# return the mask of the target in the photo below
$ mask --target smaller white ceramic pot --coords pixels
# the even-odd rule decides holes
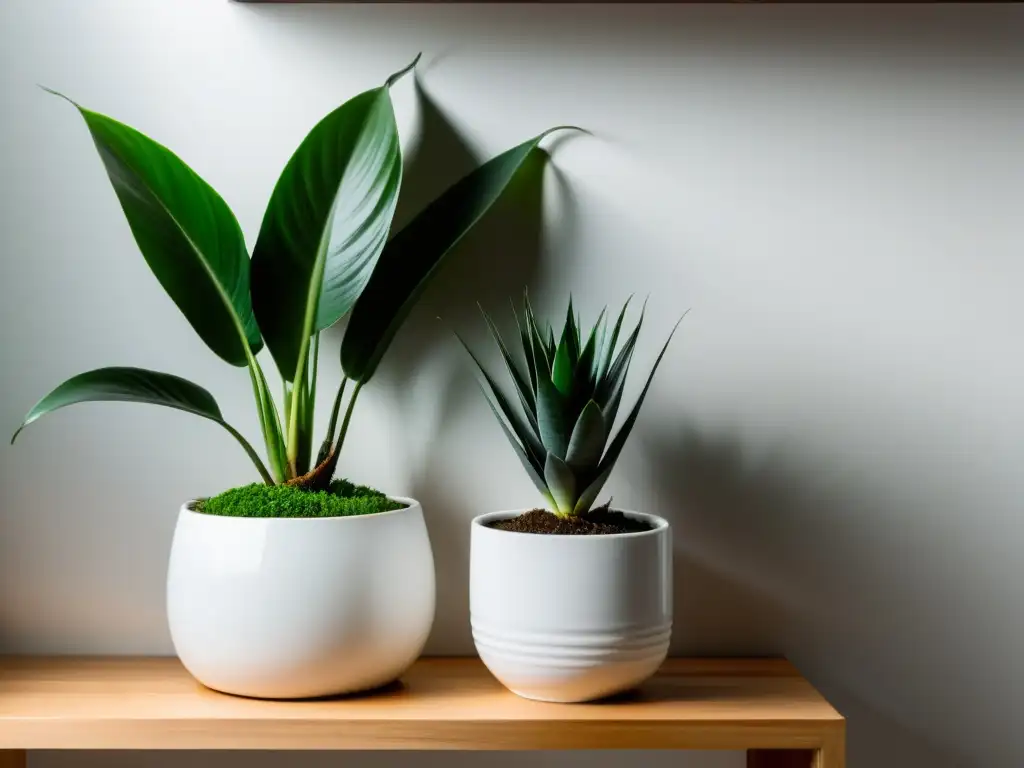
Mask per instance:
[[[473,638],[480,657],[496,678],[512,691],[526,698],[555,702],[578,702],[601,698],[633,688],[653,674],[667,656],[672,624],[672,549],[669,523],[660,517],[627,511],[626,516],[651,523],[651,531],[606,535],[556,535],[509,532],[487,527],[494,521],[514,517],[527,510],[487,513],[472,520],[471,543],[470,604]]]
[[[252,697],[282,699],[316,697],[368,690],[396,680],[420,654],[432,626],[435,608],[435,575],[431,548],[420,504],[412,499],[395,498],[409,506],[395,511],[363,516],[324,518],[246,518],[206,515],[182,506],[173,540],[168,571],[167,604],[170,631],[177,654],[188,671],[204,685],[223,692]]]

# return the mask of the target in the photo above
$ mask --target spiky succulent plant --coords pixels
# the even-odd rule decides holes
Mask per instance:
[[[619,339],[629,302],[624,305],[609,335],[605,310],[585,338],[570,300],[561,336],[557,342],[551,325],[540,328],[528,298],[524,297],[522,318],[514,308],[525,365],[515,359],[486,311],[483,315],[505,363],[521,405],[521,412],[463,341],[484,379],[481,385],[490,406],[528,474],[549,503],[553,512],[561,517],[588,513],[610,474],[637,417],[656,370],[675,331],[674,327],[654,364],[638,399],[612,438],[612,432],[643,317],[620,346]]]

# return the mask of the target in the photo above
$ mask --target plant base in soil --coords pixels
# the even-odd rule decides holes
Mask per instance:
[[[611,510],[607,504],[580,515],[569,517],[560,517],[546,510],[540,509],[531,510],[516,517],[490,523],[488,527],[512,532],[559,535],[604,535],[639,532],[651,530],[653,526],[647,522],[630,518],[621,512]]]
[[[210,498],[199,500],[193,507],[194,511],[213,515],[243,517],[276,518],[309,518],[342,517],[372,514],[400,509],[407,505],[390,498],[378,490],[365,486],[358,486],[344,479],[332,481],[327,490],[308,490],[298,486],[254,484],[232,489]]]

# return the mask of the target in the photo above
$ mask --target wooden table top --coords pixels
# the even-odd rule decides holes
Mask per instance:
[[[253,700],[218,693],[200,686],[174,658],[0,657],[0,749],[489,749],[512,750],[567,749],[722,749],[771,748],[816,749],[829,740],[842,739],[844,718],[784,659],[672,660],[637,692],[598,703],[565,705],[527,701],[505,690],[476,659],[420,659],[400,682],[371,694],[294,702]]]

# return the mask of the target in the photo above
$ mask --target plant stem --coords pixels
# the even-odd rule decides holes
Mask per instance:
[[[333,443],[341,404],[348,380],[348,377],[343,377],[338,390],[332,409],[325,443],[329,444]]]
[[[255,450],[242,434],[226,422],[220,421],[219,423],[240,443],[256,467],[264,481],[268,485],[275,485],[275,481],[271,475]]]
[[[318,467],[327,459],[331,452],[335,434],[341,403],[348,379],[343,377],[333,404],[330,420],[326,436],[322,442],[313,465]]]
[[[298,476],[297,470],[299,446],[299,424],[301,397],[304,387],[302,379],[305,375],[304,360],[300,365],[292,385],[290,399],[287,409],[287,460],[293,477]]]
[[[303,394],[299,423],[299,439],[298,468],[304,473],[309,470],[312,458],[313,430],[315,413],[320,342],[320,334],[318,331],[313,337],[309,378],[303,377],[303,385],[306,389]]]
[[[312,422],[313,416],[313,410],[315,406],[315,400],[318,374],[318,364],[320,340],[320,334],[319,332],[314,335],[312,357],[311,374],[309,384],[309,395],[308,399],[310,404],[309,421]]]
[[[250,376],[267,453],[276,477],[280,481],[285,480],[285,473],[281,455],[280,424],[272,398],[269,393],[265,377],[258,362],[246,346]],[[265,466],[260,462],[258,468],[262,467],[261,472],[265,472]],[[251,447],[246,442],[247,450],[252,451]]]
[[[356,400],[364,382],[358,382],[354,389],[347,408],[341,428],[337,443],[335,449],[335,453],[340,453],[342,447],[345,439]]]
[[[284,481],[284,448],[280,416],[274,399],[264,373],[258,361],[255,361],[256,370],[259,377],[264,398],[264,403],[266,410],[266,419],[270,427],[272,447],[268,445],[268,450],[273,452],[272,464],[278,468],[279,481]]]
[[[288,465],[291,469],[292,477],[298,477],[299,453],[299,420],[302,415],[302,395],[307,394],[306,383],[306,367],[309,361],[310,340],[308,336],[302,343],[299,353],[299,363],[295,369],[295,377],[292,381],[291,403],[285,412],[288,423]],[[307,326],[312,327],[312,316],[307,313]],[[311,334],[314,338],[318,338],[319,334]]]

